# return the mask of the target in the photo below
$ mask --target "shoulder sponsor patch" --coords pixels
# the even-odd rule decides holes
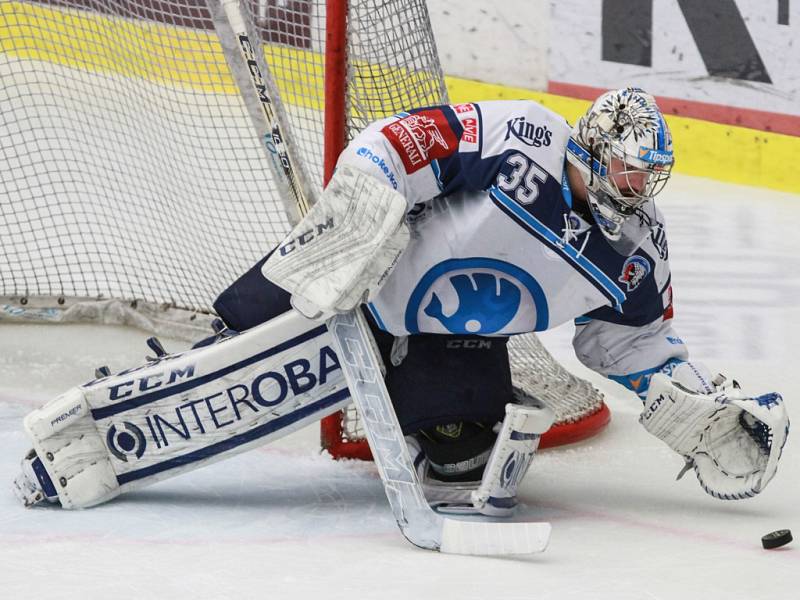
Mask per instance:
[[[459,143],[459,150],[462,152],[477,152],[480,146],[479,141],[478,113],[474,104],[469,103],[465,104],[460,104],[452,106],[460,123],[463,127],[463,131]]]
[[[389,182],[393,189],[398,190],[398,183],[397,178],[384,157],[374,153],[371,148],[361,146],[356,151],[356,155],[363,158],[372,163],[382,172]]]
[[[454,153],[457,148],[458,140],[445,115],[441,109],[431,109],[412,114],[386,126],[381,130],[383,134],[390,142],[399,155],[408,174],[413,173],[430,164],[433,160],[446,157]]]

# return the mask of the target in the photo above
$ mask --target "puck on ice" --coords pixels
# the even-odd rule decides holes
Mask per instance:
[[[764,549],[774,549],[782,546],[792,541],[792,536],[790,530],[786,529],[784,530],[779,530],[768,533],[762,537],[762,545]]]

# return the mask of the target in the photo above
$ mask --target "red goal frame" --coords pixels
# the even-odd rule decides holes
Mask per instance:
[[[324,186],[328,183],[333,173],[338,157],[346,145],[347,101],[347,32],[348,0],[327,0],[326,7],[325,80],[323,172]],[[596,435],[609,423],[611,414],[606,404],[602,402],[599,408],[575,421],[557,424],[541,437],[540,448],[559,446],[576,442]],[[345,458],[365,460],[372,460],[372,455],[366,439],[348,440],[344,434],[343,411],[324,418],[321,422],[321,444],[335,459]]]

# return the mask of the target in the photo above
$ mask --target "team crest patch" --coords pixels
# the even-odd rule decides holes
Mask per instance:
[[[405,312],[405,327],[410,334],[426,331],[456,334],[476,334],[487,335],[500,332],[541,331],[548,329],[549,311],[546,297],[541,286],[532,275],[512,264],[486,257],[471,257],[458,259],[449,259],[435,265],[424,274],[411,293]]]
[[[630,257],[624,262],[621,274],[617,281],[626,284],[628,293],[637,288],[650,272],[651,268],[649,263],[643,256],[635,255]]]

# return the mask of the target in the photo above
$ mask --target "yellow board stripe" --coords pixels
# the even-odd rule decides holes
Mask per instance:
[[[214,32],[177,27],[148,21],[113,18],[81,10],[57,9],[14,1],[0,2],[0,52],[22,59],[33,59],[74,68],[138,78],[206,93],[239,94],[229,71],[222,50]],[[677,172],[738,183],[800,193],[800,170],[793,167],[800,157],[800,138],[676,116],[667,116],[674,140]],[[284,103],[320,110],[324,59],[320,53],[272,45],[265,49],[270,66],[282,65],[272,73],[279,83]],[[453,77],[445,77],[451,101],[460,102],[494,99],[533,99],[557,112],[573,123],[589,106],[589,102],[525,89],[484,83]],[[360,68],[383,71],[384,67],[361,65]]]
[[[48,8],[38,5],[4,1],[0,6],[0,51],[18,58],[37,60],[99,73],[115,74],[173,85],[181,85],[202,91],[218,93],[235,93],[235,87],[218,44],[219,52],[214,52],[209,32],[177,28],[150,22],[110,18],[86,11]],[[165,60],[168,55],[174,57],[169,61]]]
[[[178,27],[144,20],[131,20],[74,9],[52,8],[18,2],[1,2],[0,7],[0,52],[19,59],[30,59],[93,72],[136,78],[199,92],[234,95],[239,93],[228,68],[222,48],[215,32]],[[315,91],[323,88],[324,60],[322,54],[270,44],[265,50],[270,65],[282,65],[272,73],[280,82],[284,102],[320,110],[323,98]]]

